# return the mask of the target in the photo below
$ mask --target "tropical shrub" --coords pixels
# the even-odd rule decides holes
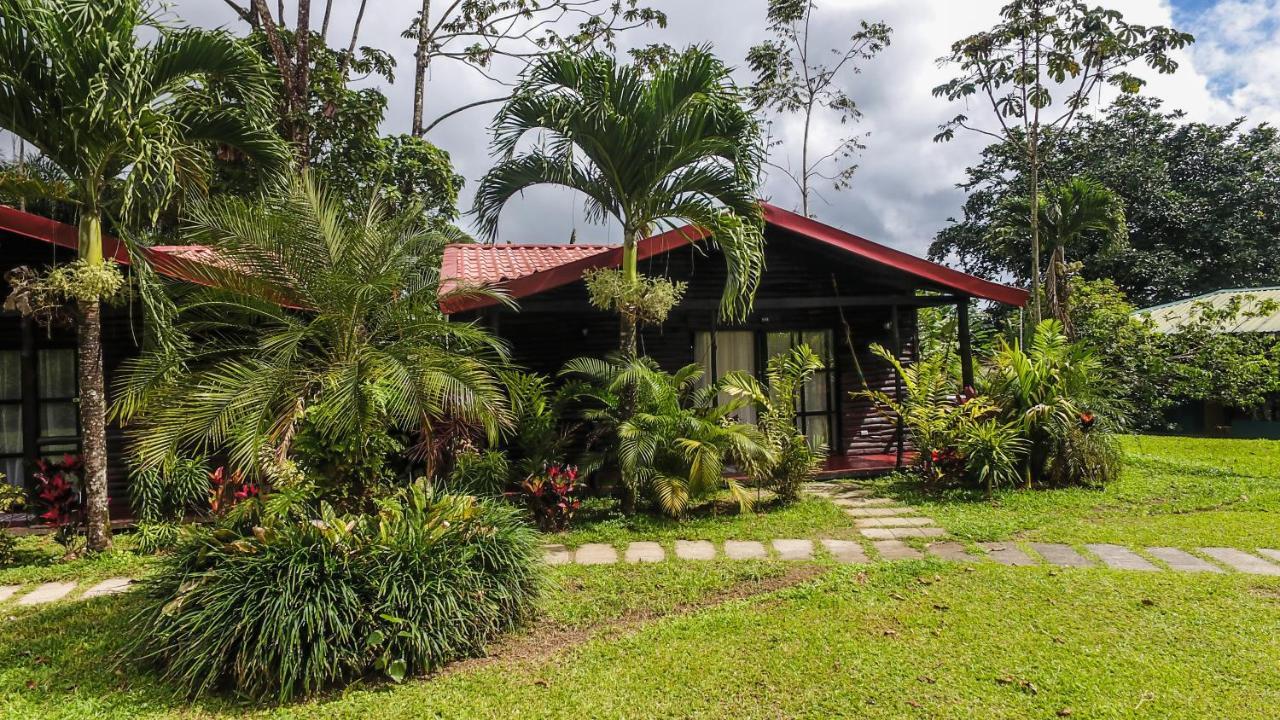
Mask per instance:
[[[0,567],[5,567],[13,563],[16,558],[17,552],[17,538],[11,533],[5,530],[0,529]]]
[[[78,554],[84,540],[83,534],[85,519],[83,510],[81,489],[83,464],[78,456],[65,453],[62,458],[55,460],[37,459],[37,471],[34,475],[37,482],[35,495],[38,507],[41,511],[37,517],[55,528],[53,539],[63,547],[68,558]]]
[[[827,447],[813,447],[796,425],[798,399],[805,385],[824,364],[808,345],[801,345],[770,359],[766,369],[767,387],[763,387],[751,376],[741,373],[729,373],[725,379],[725,389],[731,394],[749,398],[758,411],[758,423],[771,451],[771,460],[757,464],[753,479],[759,484],[773,489],[782,502],[791,503],[798,499],[802,484],[813,477],[826,457]]]
[[[1057,320],[1046,320],[1036,327],[1029,348],[1002,340],[977,377],[977,388],[961,388],[946,354],[925,358],[905,367],[886,349],[874,345],[873,352],[892,365],[902,381],[901,399],[880,391],[866,390],[857,395],[871,399],[891,420],[901,419],[917,454],[916,467],[929,482],[940,484],[978,484],[988,489],[1015,484],[1034,485],[1105,484],[1117,476],[1121,460],[1114,433],[1125,426],[1126,412],[1105,369],[1084,343],[1070,343]]]
[[[4,473],[0,473],[0,513],[4,513],[18,511],[27,505],[27,495],[23,488],[17,485],[10,484],[6,482],[7,478]]]
[[[458,453],[454,459],[454,465],[442,486],[448,493],[467,494],[485,497],[498,497],[503,495],[510,481],[510,470],[508,460],[505,454],[496,450],[485,450],[469,449]]]
[[[227,690],[258,699],[285,701],[310,695],[351,680],[378,675],[397,680],[434,670],[452,660],[478,654],[498,634],[514,628],[531,616],[541,583],[537,535],[521,522],[518,510],[493,501],[436,493],[423,480],[377,501],[376,515],[342,515],[324,503],[309,520],[276,522],[241,532],[225,527],[192,533],[143,582],[146,602],[137,619],[141,637],[130,649],[130,659],[155,665],[164,678],[194,696]]]
[[[571,383],[553,389],[549,380],[539,374],[516,371],[506,371],[500,376],[507,389],[513,426],[503,445],[514,485],[550,466],[563,463],[570,451],[580,426],[566,411],[566,405],[577,391]]]
[[[717,395],[724,387],[723,383],[702,383],[703,368],[693,363],[672,374],[663,371],[649,358],[624,359],[617,357],[606,360],[579,358],[568,362],[560,374],[577,383],[576,396],[584,420],[591,424],[585,466],[594,469],[617,467],[626,496],[633,498],[643,495],[669,516],[683,515],[692,500],[726,487],[744,511],[751,507],[751,497],[743,485],[723,471],[731,464],[748,473],[775,459],[764,435],[753,425],[736,421],[732,415],[751,401],[740,396],[723,405],[717,403]]]
[[[541,472],[532,474],[520,484],[520,494],[534,519],[543,531],[558,532],[567,529],[581,502],[577,492],[581,489],[577,482],[578,468],[574,466],[551,465]]]
[[[190,265],[190,273],[208,286],[175,288],[174,323],[168,341],[126,364],[114,411],[125,421],[141,468],[156,467],[175,453],[224,454],[229,469],[259,484],[284,460],[296,462],[333,503],[345,508],[368,507],[387,477],[387,456],[399,452],[401,436],[424,440],[428,477],[447,464],[435,457],[433,441],[460,428],[495,440],[509,424],[509,412],[496,369],[506,361],[503,345],[479,325],[451,321],[438,310],[441,298],[482,292],[463,286],[439,295],[439,258],[449,238],[413,211],[390,217],[376,201],[359,208],[343,205],[305,175],[260,201],[223,196],[193,205],[186,218],[185,239],[206,246],[215,261]]]

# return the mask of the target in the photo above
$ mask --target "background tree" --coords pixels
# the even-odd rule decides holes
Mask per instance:
[[[421,7],[403,36],[416,41],[413,109],[411,135],[421,136],[449,117],[471,108],[506,101],[509,93],[439,112],[436,119],[424,124],[424,110],[427,88],[427,72],[434,62],[447,61],[459,63],[493,82],[506,85],[490,72],[495,59],[506,58],[525,65],[552,52],[563,51],[582,53],[602,47],[612,51],[615,35],[626,30],[655,25],[666,27],[666,13],[639,5],[638,0],[435,0],[422,0]]]
[[[1112,252],[1090,236],[1072,253],[1085,280],[1109,279],[1138,306],[1147,306],[1221,289],[1280,285],[1280,263],[1275,262],[1275,249],[1280,242],[1280,136],[1275,128],[1264,124],[1244,130],[1244,119],[1220,125],[1187,122],[1182,111],[1163,112],[1157,99],[1123,96],[1098,116],[1085,116],[1073,130],[1056,136],[1043,164],[1043,175],[1060,181],[1081,174],[1110,187],[1125,203],[1128,243]],[[1026,282],[1030,268],[1024,245],[993,230],[1008,221],[1006,207],[1011,197],[1025,197],[1026,168],[1017,146],[995,142],[984,150],[981,161],[970,167],[962,188],[968,192],[961,219],[939,232],[930,249],[931,258],[957,260],[967,271],[996,276],[1007,274]]]
[[[934,88],[933,95],[953,101],[981,97],[990,107],[998,125],[986,130],[961,113],[942,125],[934,141],[952,140],[957,128],[978,132],[1020,149],[1026,167],[1024,196],[1031,198],[1029,211],[1032,306],[1032,321],[1038,323],[1041,316],[1040,283],[1041,253],[1037,201],[1040,191],[1041,141],[1070,127],[1097,92],[1107,85],[1127,94],[1137,93],[1145,82],[1124,69],[1139,60],[1162,74],[1174,72],[1178,66],[1169,53],[1193,42],[1193,36],[1166,27],[1129,24],[1119,12],[1070,0],[1013,0],[1000,9],[1000,22],[990,29],[956,41],[939,63],[957,66],[962,74]]]
[[[126,216],[142,207],[162,208],[184,188],[202,185],[210,168],[209,147],[222,144],[271,165],[283,156],[277,137],[260,121],[271,98],[263,66],[244,45],[224,32],[167,28],[142,0],[103,0],[64,2],[49,0],[0,0],[0,126],[27,142],[65,175],[79,209],[79,265],[76,288],[79,367],[80,418],[82,426],[88,550],[102,550],[110,545],[106,481],[105,402],[101,348],[100,289],[112,286],[104,275],[117,272],[104,263],[102,244],[104,197],[111,185],[120,184],[121,213]],[[139,38],[145,28],[159,32],[154,42],[139,44]],[[233,96],[244,113],[227,108],[222,94]]]
[[[678,288],[638,276],[636,243],[657,230],[687,223],[710,232],[708,239],[723,251],[729,271],[720,310],[723,317],[741,319],[747,315],[763,269],[762,223],[755,191],[761,156],[759,130],[724,65],[704,48],[690,48],[651,72],[604,54],[557,53],[532,64],[512,98],[494,118],[495,149],[501,158],[479,183],[474,206],[480,228],[491,239],[496,236],[501,210],[512,197],[533,185],[554,184],[574,189],[586,196],[588,217],[602,222],[613,217],[622,227],[623,259],[621,274],[598,273],[592,286],[593,299],[621,313],[621,350],[630,356],[636,355],[638,321],[642,316],[661,321]],[[522,141],[535,134],[539,142],[530,149],[517,153]],[[666,306],[653,317],[654,304]]]
[[[1076,177],[1062,184],[1049,187],[1038,200],[1039,225],[1042,231],[1043,244],[1048,249],[1050,257],[1045,283],[1050,315],[1062,324],[1068,336],[1073,334],[1069,311],[1069,270],[1066,258],[1067,249],[1075,250],[1087,236],[1096,239],[1095,247],[1102,247],[1104,252],[1113,252],[1124,243],[1127,235],[1123,202],[1105,186],[1086,178]],[[1014,232],[1026,227],[1027,200],[1023,198],[1016,205]]]
[[[889,44],[892,30],[887,24],[861,22],[859,31],[851,35],[847,47],[830,49],[830,64],[823,61],[810,46],[812,15],[817,6],[809,0],[770,0],[767,14],[770,31],[776,39],[752,46],[747,55],[748,66],[755,75],[755,83],[748,93],[756,110],[768,110],[783,116],[797,112],[803,120],[799,167],[794,168],[789,164],[769,163],[789,178],[800,192],[802,213],[808,217],[813,182],[817,179],[829,181],[838,189],[847,188],[857,167],[849,159],[864,147],[859,136],[853,135],[841,139],[822,155],[810,158],[810,132],[815,113],[823,109],[837,115],[842,125],[860,119],[861,111],[842,85],[861,71],[858,63],[873,58]]]

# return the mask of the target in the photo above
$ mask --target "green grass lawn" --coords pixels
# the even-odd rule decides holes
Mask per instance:
[[[434,678],[358,686],[331,697],[283,707],[251,707],[225,697],[189,703],[145,671],[113,662],[128,639],[139,599],[133,594],[33,608],[0,606],[0,718],[487,718],[684,717],[1053,718],[1269,717],[1280,704],[1280,578],[983,565],[961,566],[932,560],[847,568],[830,564],[720,561],[550,568],[553,582],[536,625],[499,643],[489,661],[463,663]],[[878,481],[880,489],[919,506],[954,533],[972,540],[1017,538],[1144,545],[1280,547],[1280,442],[1135,437],[1124,439],[1130,463],[1119,481],[1104,490],[1001,491],[992,504],[979,494],[926,495],[900,477]],[[650,540],[853,536],[851,521],[825,500],[807,500],[793,507],[743,515],[723,503],[702,505],[683,523],[649,517],[621,518],[608,503],[592,503],[573,531],[547,539],[570,544]],[[0,578],[69,576],[76,568],[107,576],[122,568],[144,569],[145,560],[123,551],[104,558],[5,570]]]
[[[741,570],[719,563],[558,570],[566,593],[549,600],[547,623],[581,627],[630,613],[657,618],[575,644],[556,645],[396,686],[377,685],[282,708],[249,708],[225,701],[185,703],[147,675],[104,662],[125,640],[135,600],[126,596],[17,612],[0,635],[0,716],[30,718],[174,718],[178,717],[351,718],[817,717],[1046,718],[1068,709],[1074,718],[1184,717],[1265,718],[1280,702],[1280,580],[1235,575],[1198,576],[995,566],[962,567],[936,562],[912,562],[866,568],[833,568],[803,584],[661,618],[662,613],[778,570],[779,563]]]
[[[975,541],[1018,539],[1071,543],[1106,542],[1144,546],[1167,545],[1186,547],[1222,545],[1244,548],[1280,548],[1280,441],[1211,439],[1149,436],[1133,436],[1122,439],[1128,462],[1119,480],[1102,489],[1079,488],[1029,491],[1014,489],[998,491],[990,502],[982,492],[952,491],[934,494],[923,492],[914,479],[895,475],[875,481],[880,492],[915,505],[958,537]]]
[[[153,561],[153,557],[132,552],[132,536],[123,533],[114,535],[114,547],[112,552],[63,561],[64,549],[48,535],[31,535],[21,536],[17,539],[16,558],[11,567],[0,568],[0,586],[71,580],[94,582],[111,577],[139,577]]]

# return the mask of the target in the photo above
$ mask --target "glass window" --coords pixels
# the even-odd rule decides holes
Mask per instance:
[[[38,351],[37,366],[38,392],[41,399],[73,399],[77,394],[76,350],[72,349],[52,349]]]
[[[22,392],[21,387],[21,351],[0,351],[0,401],[20,401]]]
[[[21,351],[0,351],[0,473],[4,474],[3,482],[19,486],[23,485],[23,440],[21,362]]]

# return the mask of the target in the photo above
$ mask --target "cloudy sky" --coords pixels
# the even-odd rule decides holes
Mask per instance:
[[[857,131],[868,134],[852,188],[838,192],[827,189],[811,209],[821,220],[908,251],[923,253],[933,234],[958,212],[963,196],[954,186],[984,144],[978,136],[962,136],[948,145],[930,142],[936,126],[960,109],[930,95],[930,89],[950,75],[935,62],[953,40],[991,25],[1003,0],[820,0],[815,47],[834,46],[854,31],[859,20],[885,21],[895,29],[891,46],[860,73],[844,80],[865,115]],[[1166,99],[1166,106],[1185,109],[1193,119],[1221,121],[1245,115],[1253,122],[1280,120],[1280,0],[1107,0],[1131,22],[1173,25],[1196,34],[1198,42],[1181,56],[1182,66],[1176,76],[1151,76],[1148,92]],[[638,30],[622,38],[620,49],[659,41],[676,46],[709,42],[725,61],[741,68],[747,47],[763,38],[766,0],[650,0],[649,5],[666,11],[671,22],[666,30]],[[537,189],[510,204],[503,216],[502,239],[514,242],[561,242],[576,228],[582,241],[618,241],[617,229],[586,225],[580,218],[580,201],[562,190]],[[400,65],[396,83],[382,88],[391,97],[385,132],[407,132],[411,114],[412,42],[401,38],[419,0],[371,0],[360,42],[392,51]],[[433,130],[429,139],[449,151],[468,184],[463,203],[470,206],[470,188],[489,166],[487,126],[493,106],[453,117]],[[494,96],[494,86],[465,67],[440,66],[429,80],[428,118],[469,101]],[[176,0],[172,10],[183,19],[201,25],[244,29],[221,0]],[[331,44],[344,44],[358,0],[336,0]],[[799,204],[795,190],[776,178],[765,185],[764,196],[785,208]],[[817,149],[847,131],[825,119],[815,127]],[[798,126],[794,122],[783,126],[783,140],[794,140]],[[980,107],[969,109],[975,119],[983,115]]]

